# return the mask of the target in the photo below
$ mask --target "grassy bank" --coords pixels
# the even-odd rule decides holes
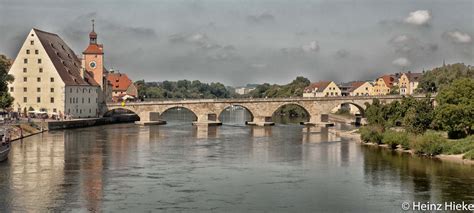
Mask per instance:
[[[390,129],[384,131],[383,128],[372,126],[361,127],[359,131],[361,140],[366,143],[375,143],[380,145],[384,144],[393,149],[398,149],[409,150],[418,155],[430,156],[430,157],[442,154],[449,155],[458,155],[462,154],[462,159],[474,160],[474,135],[462,139],[452,140],[448,139],[439,132],[429,131],[420,135],[409,134],[403,130],[398,130],[398,131]]]

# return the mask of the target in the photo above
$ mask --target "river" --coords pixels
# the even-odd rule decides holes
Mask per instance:
[[[137,212],[177,211],[196,212],[345,212],[400,212],[402,201],[439,202],[450,201],[474,203],[474,167],[411,156],[375,147],[362,146],[352,141],[343,140],[329,133],[323,128],[310,133],[302,131],[304,127],[297,125],[278,125],[271,127],[254,127],[239,125],[225,125],[218,127],[196,127],[186,123],[172,123],[162,126],[139,126],[132,124],[122,124],[48,132],[14,142],[8,161],[0,163],[0,210],[5,211],[76,211]]]

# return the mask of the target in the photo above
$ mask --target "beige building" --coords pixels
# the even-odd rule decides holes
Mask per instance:
[[[414,94],[415,89],[417,88],[420,80],[422,76],[422,73],[413,73],[409,72],[407,73],[403,73],[400,77],[398,81],[399,88],[400,92],[400,95],[410,95]]]
[[[314,83],[313,83],[304,89],[303,96],[304,97],[329,97],[342,96],[341,91],[337,84],[332,81],[322,81]]]
[[[98,99],[100,91],[100,86],[94,79],[91,73],[81,68],[81,61],[72,50],[58,35],[36,29],[32,29],[27,36],[9,72],[16,79],[9,86],[9,90],[14,99],[13,108],[20,113],[30,112],[31,113],[45,113],[51,116],[56,115],[62,116],[68,114],[75,118],[92,117],[97,117],[99,112],[98,103]]]
[[[374,84],[373,89],[373,95],[388,95],[390,92],[392,87],[396,85],[398,80],[398,78],[394,75],[385,75],[378,78],[377,79]]]
[[[110,71],[107,76],[108,80],[112,86],[112,98],[115,102],[124,100],[129,99],[134,99],[138,97],[138,90],[133,81],[129,78],[127,74],[118,72]]]
[[[372,96],[373,94],[373,86],[370,82],[360,81],[356,81],[354,82],[350,82],[339,86],[342,92],[342,96]]]

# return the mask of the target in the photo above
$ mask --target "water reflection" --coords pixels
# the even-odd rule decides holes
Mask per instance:
[[[186,124],[174,124],[162,126],[138,126],[131,124],[116,125],[52,132],[34,136],[13,144],[9,161],[0,164],[0,208],[4,211],[135,211],[259,211],[307,212],[350,211],[377,212],[382,211],[400,211],[400,202],[407,200],[420,201],[474,201],[474,171],[473,167],[408,156],[373,147],[368,147],[333,136],[326,128],[321,128],[318,133],[304,132],[305,127],[297,125],[279,125],[271,127],[224,126],[216,127],[197,127]]]

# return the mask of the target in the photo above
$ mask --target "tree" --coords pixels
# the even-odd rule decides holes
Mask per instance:
[[[14,98],[9,94],[8,89],[8,83],[12,83],[14,79],[12,75],[8,74],[8,71],[11,65],[10,61],[4,56],[0,54],[0,108],[3,109],[9,108],[12,104],[14,100]]]
[[[423,75],[418,86],[417,92],[424,93],[432,93],[440,91],[444,87],[449,85],[455,80],[461,78],[474,78],[474,67],[460,63],[455,64],[447,65],[441,67],[435,68],[429,71],[426,71]]]
[[[474,99],[472,96],[474,89],[474,79],[470,78],[462,78],[454,81],[452,84],[441,89],[436,98],[438,106],[435,111],[434,123],[436,127],[447,131],[450,138],[457,138],[472,134],[474,126]]]
[[[432,105],[429,98],[425,100],[421,100],[417,101],[415,105],[409,108],[404,115],[403,124],[408,132],[417,134],[421,134],[425,132],[430,126],[433,120],[434,113]]]

